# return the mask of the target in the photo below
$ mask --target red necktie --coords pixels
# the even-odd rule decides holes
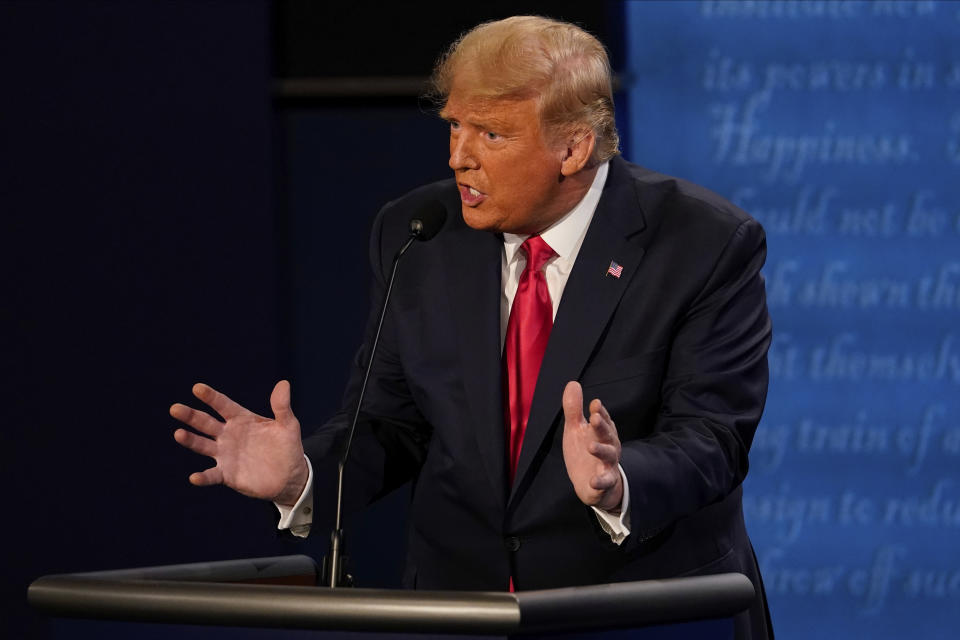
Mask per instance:
[[[508,446],[510,481],[513,482],[539,371],[552,327],[552,306],[545,276],[542,270],[544,265],[555,253],[538,234],[527,239],[521,246],[527,256],[526,266],[520,277],[510,314],[505,337],[504,357],[506,406],[506,422],[508,429]]]

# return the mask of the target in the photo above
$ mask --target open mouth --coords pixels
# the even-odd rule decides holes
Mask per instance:
[[[462,183],[458,185],[462,202],[468,206],[477,206],[488,196],[471,186]]]

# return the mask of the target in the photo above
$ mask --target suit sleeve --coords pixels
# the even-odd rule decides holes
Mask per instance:
[[[767,351],[771,336],[771,324],[766,306],[764,285],[760,271],[766,256],[765,236],[759,224],[749,218],[736,227],[699,292],[694,297],[676,326],[661,387],[661,404],[652,430],[643,438],[623,442],[621,463],[630,484],[632,545],[644,541],[677,520],[725,497],[742,482],[748,470],[748,451],[763,410],[768,382]]]

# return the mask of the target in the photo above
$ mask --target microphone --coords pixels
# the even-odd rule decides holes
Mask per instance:
[[[427,241],[433,238],[441,229],[445,221],[447,213],[445,207],[438,201],[430,201],[420,208],[417,215],[411,218],[409,225],[411,236],[415,236],[417,240]]]
[[[345,466],[347,462],[369,377],[376,354],[380,335],[400,260],[415,240],[428,241],[438,234],[446,219],[446,210],[441,202],[433,200],[421,206],[410,220],[408,237],[393,259],[392,267],[374,338],[372,344],[359,395],[344,449],[338,467],[338,478],[335,525],[331,537],[328,555],[324,558],[322,568],[324,582],[330,587],[353,586],[353,578],[344,571],[342,516],[342,504]]]

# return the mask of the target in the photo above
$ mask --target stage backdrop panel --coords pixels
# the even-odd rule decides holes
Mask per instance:
[[[770,353],[771,385],[765,417],[754,442],[744,508],[765,578],[778,638],[946,638],[960,628],[960,478],[960,131],[960,4],[935,2],[633,2],[626,7],[630,136],[624,148],[628,158],[654,169],[696,181],[724,195],[759,219],[767,229],[769,253],[765,276],[775,335]]]

